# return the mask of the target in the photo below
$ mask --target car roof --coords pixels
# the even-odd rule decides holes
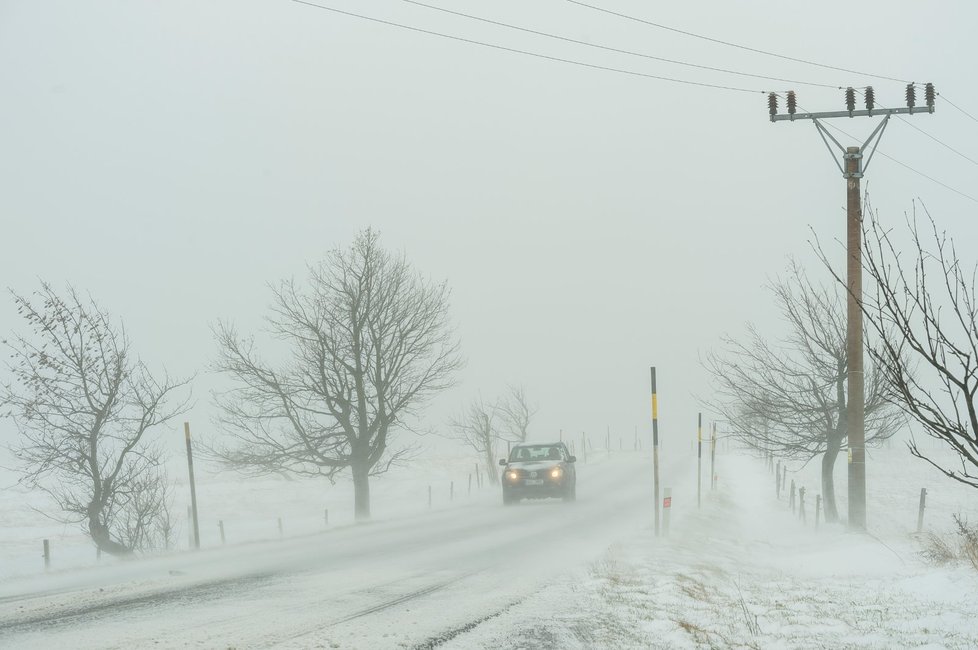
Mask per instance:
[[[544,442],[522,443],[514,446],[513,448],[529,447],[533,447],[552,446],[564,445],[563,441],[555,441],[551,442]]]

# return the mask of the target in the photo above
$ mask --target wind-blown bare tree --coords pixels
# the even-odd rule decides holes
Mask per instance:
[[[498,404],[492,403],[487,404],[481,397],[471,401],[465,409],[457,416],[452,419],[449,424],[454,438],[460,440],[473,449],[482,457],[486,465],[490,483],[497,484],[499,478],[495,463],[496,447],[500,437],[499,427],[500,411]]]
[[[847,363],[845,306],[840,295],[810,281],[802,269],[793,261],[787,278],[776,281],[770,287],[776,303],[789,329],[786,338],[774,341],[748,324],[748,335],[742,339],[724,337],[724,350],[708,353],[704,363],[713,376],[716,388],[716,397],[712,405],[729,423],[733,435],[752,448],[807,463],[821,454],[822,494],[827,522],[838,520],[833,477],[834,464],[846,438]],[[900,423],[899,411],[890,406],[887,379],[871,365],[866,382],[866,444],[877,444],[895,433]]]
[[[916,209],[906,218],[912,249],[909,259],[904,257],[892,231],[882,226],[867,199],[863,231],[863,267],[870,280],[862,305],[867,322],[883,343],[868,352],[893,389],[888,398],[930,435],[946,444],[958,456],[954,465],[929,457],[912,439],[909,445],[912,454],[928,462],[950,478],[978,488],[978,304],[976,292],[976,266],[966,269],[952,240],[940,230],[925,206],[923,230]]]
[[[172,528],[168,511],[169,491],[160,450],[148,439],[149,433],[184,412],[190,395],[170,407],[167,402],[190,380],[174,380],[165,374],[158,380],[134,354],[124,328],[112,320],[91,298],[84,298],[72,287],[61,296],[46,282],[30,297],[11,292],[19,313],[27,322],[31,334],[15,335],[3,342],[11,354],[14,383],[4,386],[0,398],[20,432],[20,440],[12,449],[23,468],[22,482],[47,492],[62,509],[61,521],[83,523],[99,550],[115,555],[128,555],[134,551],[168,546]]]
[[[528,436],[530,423],[537,410],[537,406],[529,402],[524,385],[518,386],[509,386],[507,392],[498,402],[498,411],[502,426],[501,434],[509,441],[519,443],[525,442]]]
[[[384,472],[407,451],[391,451],[392,433],[406,426],[427,399],[452,384],[455,372],[462,364],[449,314],[449,290],[446,283],[432,283],[413,270],[403,256],[382,249],[377,231],[362,230],[350,247],[333,249],[322,263],[310,269],[306,286],[287,280],[274,288],[274,301],[267,322],[269,332],[287,347],[290,360],[276,366],[260,357],[252,338],[242,338],[229,323],[217,327],[219,355],[215,368],[231,379],[235,387],[214,397],[220,412],[219,424],[232,438],[231,445],[211,446],[211,452],[230,466],[247,473],[262,474],[282,472],[324,476],[333,481],[338,473],[348,468],[352,472],[356,518],[370,517],[369,476]]]

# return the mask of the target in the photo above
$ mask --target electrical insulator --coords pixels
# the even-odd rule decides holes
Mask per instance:
[[[851,112],[855,110],[855,92],[852,87],[848,87],[845,92],[845,99],[847,110]]]
[[[927,83],[925,86],[925,102],[928,107],[933,107],[935,102],[935,89],[933,83]]]
[[[773,93],[769,93],[768,99],[769,113],[773,116],[777,114],[778,104],[777,94]]]
[[[796,100],[796,96],[794,91],[788,91],[787,96],[787,112],[792,115],[796,113],[797,104]]]
[[[864,94],[866,109],[872,111],[875,106],[875,95],[874,90],[871,86],[865,88]]]
[[[906,100],[908,108],[912,108],[915,106],[916,94],[915,87],[912,83],[907,85],[906,92]]]

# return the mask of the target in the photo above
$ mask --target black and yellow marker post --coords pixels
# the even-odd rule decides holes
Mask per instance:
[[[660,504],[659,453],[658,425],[657,404],[656,373],[656,368],[651,366],[651,396],[653,439],[653,468],[654,490],[654,523],[655,535],[659,537],[660,529]]]
[[[701,506],[701,476],[702,454],[702,414],[701,411],[698,415],[697,438],[697,505],[699,509]]]

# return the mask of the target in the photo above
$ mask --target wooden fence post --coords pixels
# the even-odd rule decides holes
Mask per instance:
[[[46,571],[50,569],[51,560],[49,539],[43,539],[43,551],[44,567]]]
[[[817,495],[816,498],[815,524],[816,531],[819,526],[821,503],[821,495]]]
[[[781,473],[780,468],[781,466],[780,459],[777,463],[777,468],[775,473],[776,475],[776,495],[778,499],[780,499],[781,487]]]
[[[921,488],[919,502],[917,526],[917,533],[922,532],[923,520],[927,492],[926,488]]]
[[[471,496],[472,488],[472,475],[473,474],[469,473],[468,478],[468,495]]]
[[[795,513],[796,509],[796,488],[794,479],[792,479],[790,487],[790,507],[793,514]]]
[[[430,484],[428,487],[428,508],[430,509],[432,506],[432,488]]]
[[[450,501],[454,501],[454,481],[450,481]]]
[[[221,544],[224,545],[226,541],[225,536],[225,530],[223,522],[223,520],[219,520],[219,528],[220,534]]]
[[[329,524],[328,509],[324,509],[324,525],[328,526]]]
[[[806,490],[805,487],[801,487],[799,491],[799,517],[804,524],[806,522],[805,503],[804,499]]]

